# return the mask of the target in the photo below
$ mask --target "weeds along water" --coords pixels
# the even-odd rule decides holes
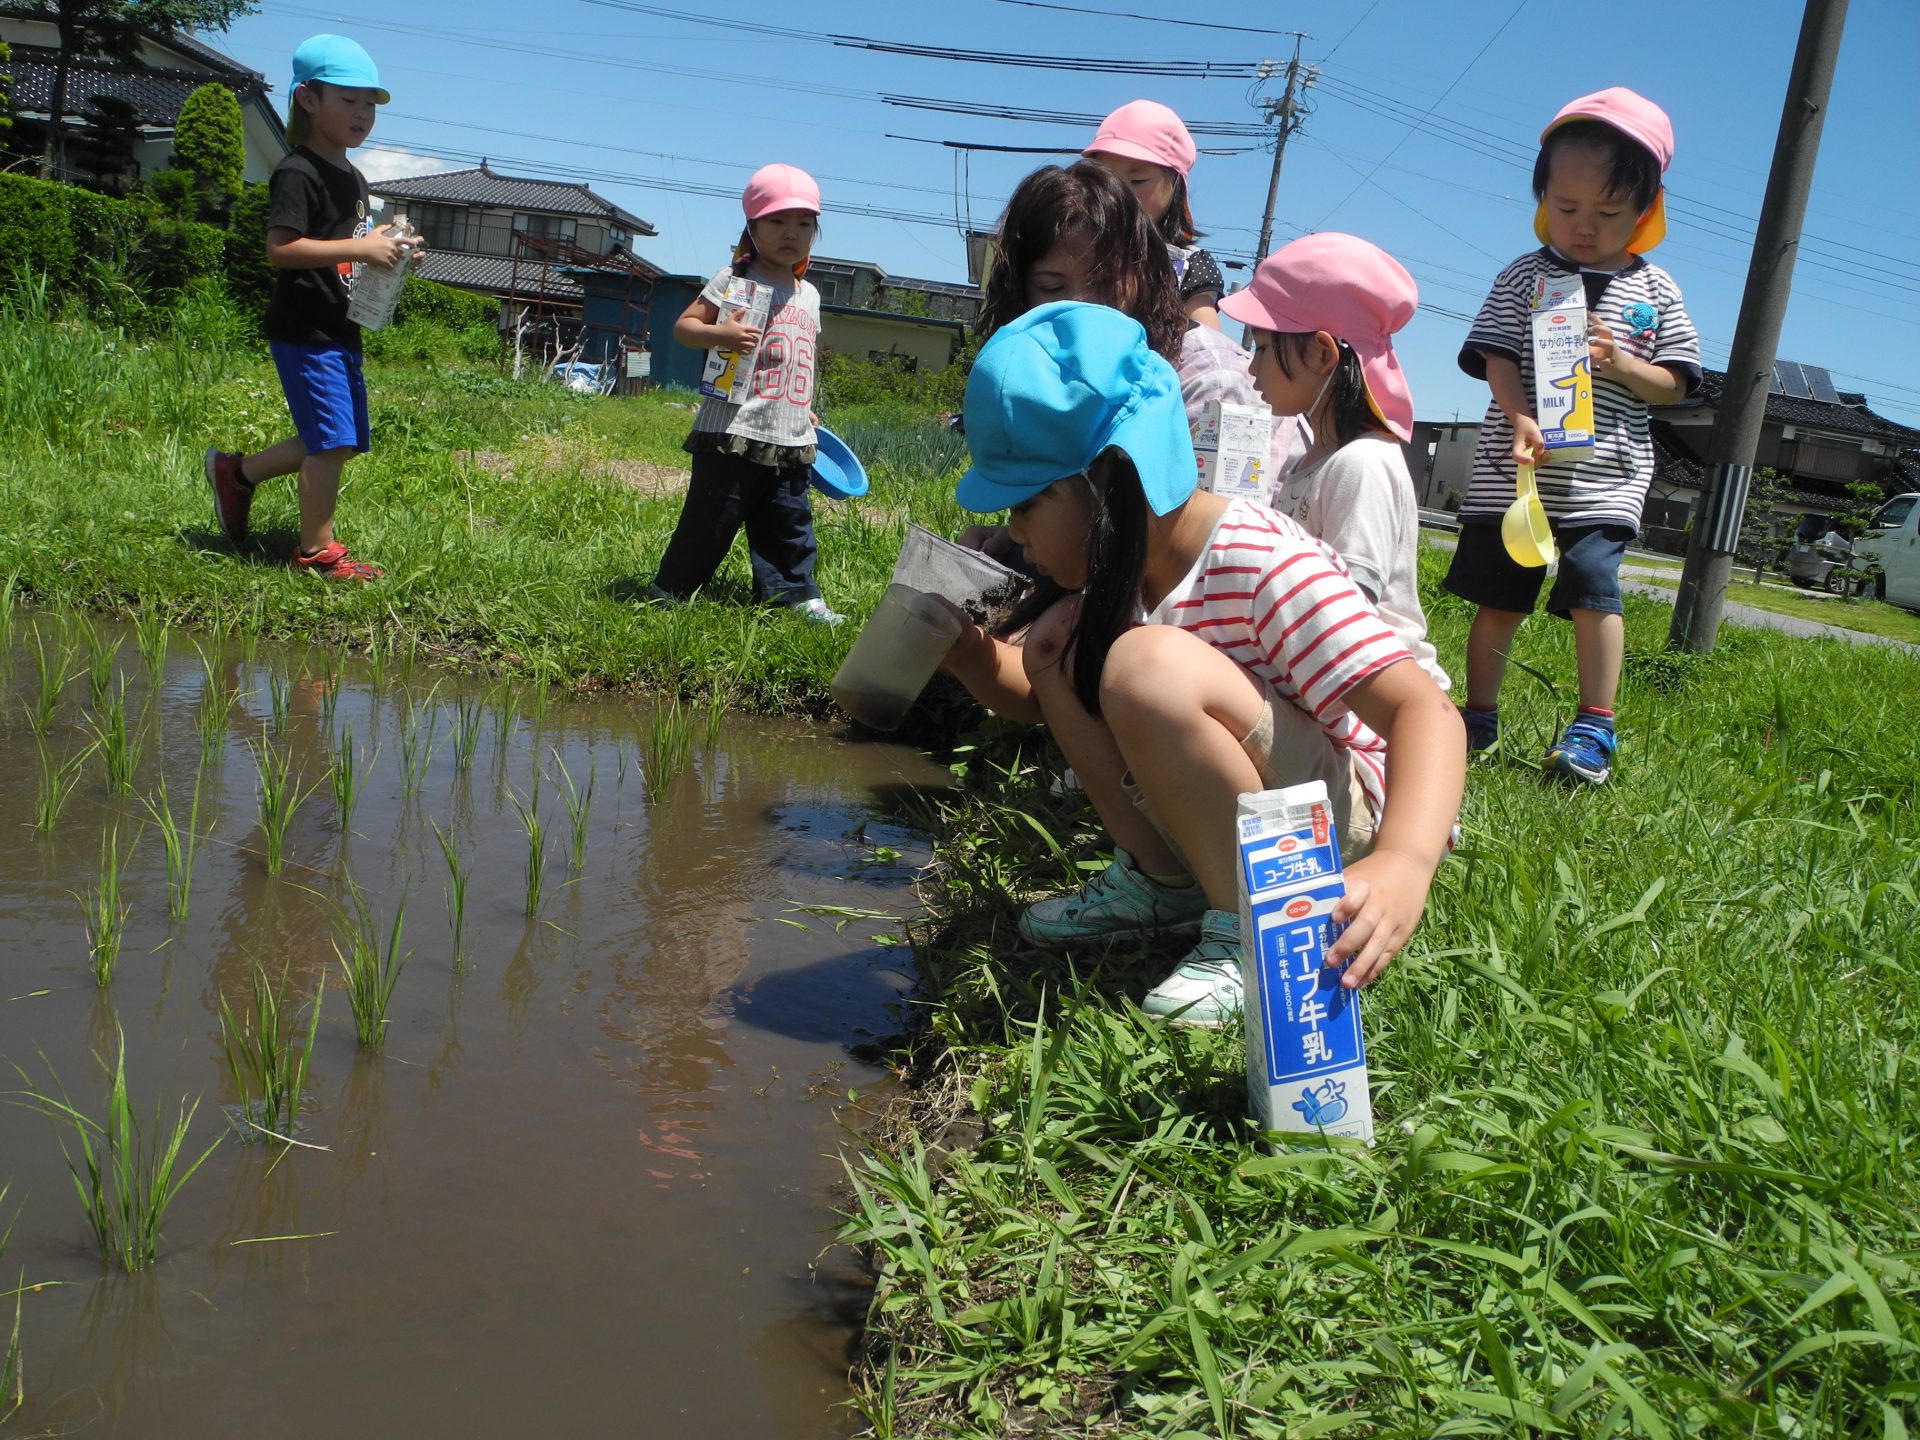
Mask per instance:
[[[1916,1065],[1920,768],[1907,717],[1920,669],[1908,656],[1731,631],[1711,661],[1664,663],[1665,610],[1632,604],[1616,783],[1577,794],[1543,785],[1535,758],[1571,711],[1572,651],[1563,627],[1529,621],[1518,650],[1532,673],[1502,701],[1508,760],[1473,769],[1460,850],[1440,871],[1420,935],[1364,1000],[1380,1140],[1375,1148],[1270,1149],[1248,1130],[1238,1037],[1155,1026],[1135,1003],[1172,956],[1009,954],[1016,897],[1059,891],[1096,847],[1082,809],[1050,793],[1051,765],[1000,736],[969,760],[972,797],[944,818],[938,915],[923,945],[925,1114],[852,1163],[847,1239],[867,1247],[879,1273],[860,1402],[875,1435],[1429,1435],[1460,1433],[1881,1435],[1910,1405],[1919,1321]],[[1428,587],[1442,655],[1459,653],[1466,615]]]

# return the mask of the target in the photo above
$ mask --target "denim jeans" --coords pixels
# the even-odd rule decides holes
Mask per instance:
[[[809,472],[805,467],[769,468],[735,455],[704,451],[692,457],[692,479],[675,529],[653,582],[671,594],[685,598],[708,583],[728,553],[737,532],[744,527],[747,536],[755,601],[793,605],[820,595],[812,579],[817,551],[808,492]]]

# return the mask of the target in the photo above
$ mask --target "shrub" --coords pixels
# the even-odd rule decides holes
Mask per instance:
[[[491,298],[416,277],[407,280],[395,311],[395,322],[399,324],[421,321],[459,330],[478,325],[493,327],[498,319],[498,303]]]
[[[68,201],[69,189],[25,176],[0,173],[0,252],[11,269],[54,278],[64,290],[63,277],[70,277],[76,264]]]
[[[237,304],[257,318],[264,312],[273,288],[273,271],[265,256],[265,239],[270,203],[269,187],[263,183],[251,183],[243,187],[230,210],[224,241],[224,264],[228,290]]]
[[[964,390],[965,369],[957,362],[935,372],[915,372],[896,362],[828,352],[820,371],[818,392],[823,409],[881,403],[934,413],[959,409]]]
[[[164,300],[196,277],[221,274],[225,250],[222,232],[196,222],[172,219],[149,199],[120,200],[70,186],[16,175],[0,174],[0,251],[14,267],[45,276],[54,295],[76,297],[123,320],[150,301]]]
[[[174,164],[191,177],[199,209],[197,218],[212,220],[224,219],[243,187],[244,145],[241,113],[235,96],[223,85],[208,82],[192,91],[183,103],[176,122]]]

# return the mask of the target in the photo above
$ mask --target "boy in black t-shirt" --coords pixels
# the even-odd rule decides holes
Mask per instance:
[[[333,534],[334,509],[346,460],[370,448],[366,393],[362,375],[360,327],[348,318],[348,298],[356,264],[394,267],[406,246],[388,226],[370,227],[366,181],[346,153],[364,142],[373,125],[375,106],[391,99],[365,49],[343,37],[321,34],[296,49],[287,131],[295,146],[272,175],[266,249],[277,278],[263,325],[297,434],[251,456],[209,449],[203,466],[213,495],[216,525],[235,545],[244,539],[254,487],[263,479],[298,472],[300,540],[292,558],[294,565],[330,580],[371,580],[384,572],[351,556]]]

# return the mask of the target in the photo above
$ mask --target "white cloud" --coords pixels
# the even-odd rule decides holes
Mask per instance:
[[[467,168],[445,160],[417,155],[401,149],[376,147],[367,147],[353,158],[356,166],[371,183],[404,178],[409,178],[461,168]]]

